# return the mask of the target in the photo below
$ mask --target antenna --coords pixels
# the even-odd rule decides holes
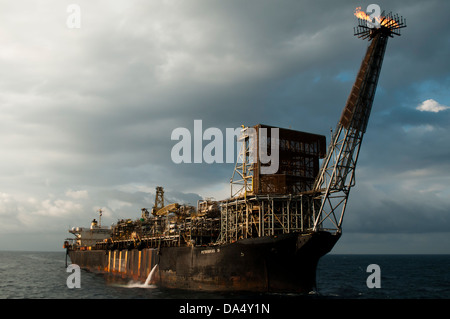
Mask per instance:
[[[101,208],[99,210],[98,208],[99,216],[99,227],[101,227],[101,222],[102,212],[103,212]]]

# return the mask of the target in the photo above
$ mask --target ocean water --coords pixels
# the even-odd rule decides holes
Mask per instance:
[[[450,255],[326,255],[319,262],[317,277],[318,294],[326,298],[379,299],[450,299]],[[369,276],[373,275],[373,270],[367,269],[372,264],[378,265],[380,274],[380,288],[368,288],[367,281]]]
[[[103,275],[82,271],[80,278],[81,287],[69,289],[67,285],[68,273],[65,266],[65,252],[14,252],[0,251],[0,299],[190,299],[233,299],[266,297],[270,299],[414,299],[450,299],[450,255],[326,255],[320,260],[317,273],[317,291],[306,296],[291,294],[255,294],[190,292],[174,290],[164,290],[154,286],[143,288],[142,284],[125,281],[112,281]],[[366,270],[371,263],[379,266],[379,276],[380,288],[368,288],[366,281],[373,273]]]

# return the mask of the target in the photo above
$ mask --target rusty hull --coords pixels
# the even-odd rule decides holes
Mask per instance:
[[[177,247],[148,248],[140,250],[135,249],[118,251],[114,250],[68,251],[72,263],[77,264],[82,268],[90,271],[104,273],[136,281],[145,282],[151,270],[158,265],[150,283],[165,288],[212,291],[288,292],[307,293],[315,289],[317,264],[320,257],[330,251],[340,236],[325,232],[316,232],[307,234],[293,233],[274,236],[246,239],[230,244],[207,246]]]

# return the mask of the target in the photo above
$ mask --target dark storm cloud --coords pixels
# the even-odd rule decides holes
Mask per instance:
[[[68,29],[65,24],[67,3],[57,1],[23,4],[5,3],[0,16],[1,66],[4,74],[0,82],[1,90],[0,144],[3,150],[0,214],[12,217],[10,230],[39,223],[46,211],[53,212],[59,209],[68,214],[55,219],[55,229],[72,214],[81,223],[100,207],[106,207],[105,217],[118,218],[153,203],[154,186],[164,186],[169,197],[194,204],[199,197],[228,195],[228,182],[233,170],[233,164],[174,164],[169,156],[172,148],[171,132],[179,126],[192,130],[194,119],[201,119],[204,127],[230,128],[261,123],[329,135],[330,127],[334,129],[368,44],[353,37],[353,9],[369,5],[358,1],[268,1],[256,0],[234,1],[77,1],[81,9],[81,29]],[[449,107],[449,74],[450,30],[447,15],[450,4],[442,1],[377,1],[382,8],[405,15],[408,25],[401,37],[389,41],[368,131],[361,152],[357,176],[357,188],[352,192],[344,226],[350,231],[387,232],[411,232],[424,223],[426,231],[441,230],[449,223],[445,210],[449,205],[448,171],[450,138],[448,122],[450,109],[435,113],[418,111],[416,107],[431,98]],[[73,194],[87,194],[84,199]]]

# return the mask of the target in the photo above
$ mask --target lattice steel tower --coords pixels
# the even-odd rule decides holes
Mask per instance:
[[[367,126],[387,44],[388,38],[400,34],[400,29],[406,27],[406,20],[399,16],[390,14],[380,17],[376,22],[377,27],[365,12],[358,11],[354,12],[358,19],[358,25],[355,29],[354,36],[371,41],[363,60],[345,107],[328,148],[327,156],[324,160],[314,186],[314,204],[317,208],[320,204],[320,209],[315,214],[313,230],[329,229],[340,232],[344,214],[350,190],[355,182],[355,170],[362,140]]]
[[[155,203],[152,209],[152,214],[156,216],[156,212],[164,207],[164,191],[163,187],[157,186],[156,188]]]

